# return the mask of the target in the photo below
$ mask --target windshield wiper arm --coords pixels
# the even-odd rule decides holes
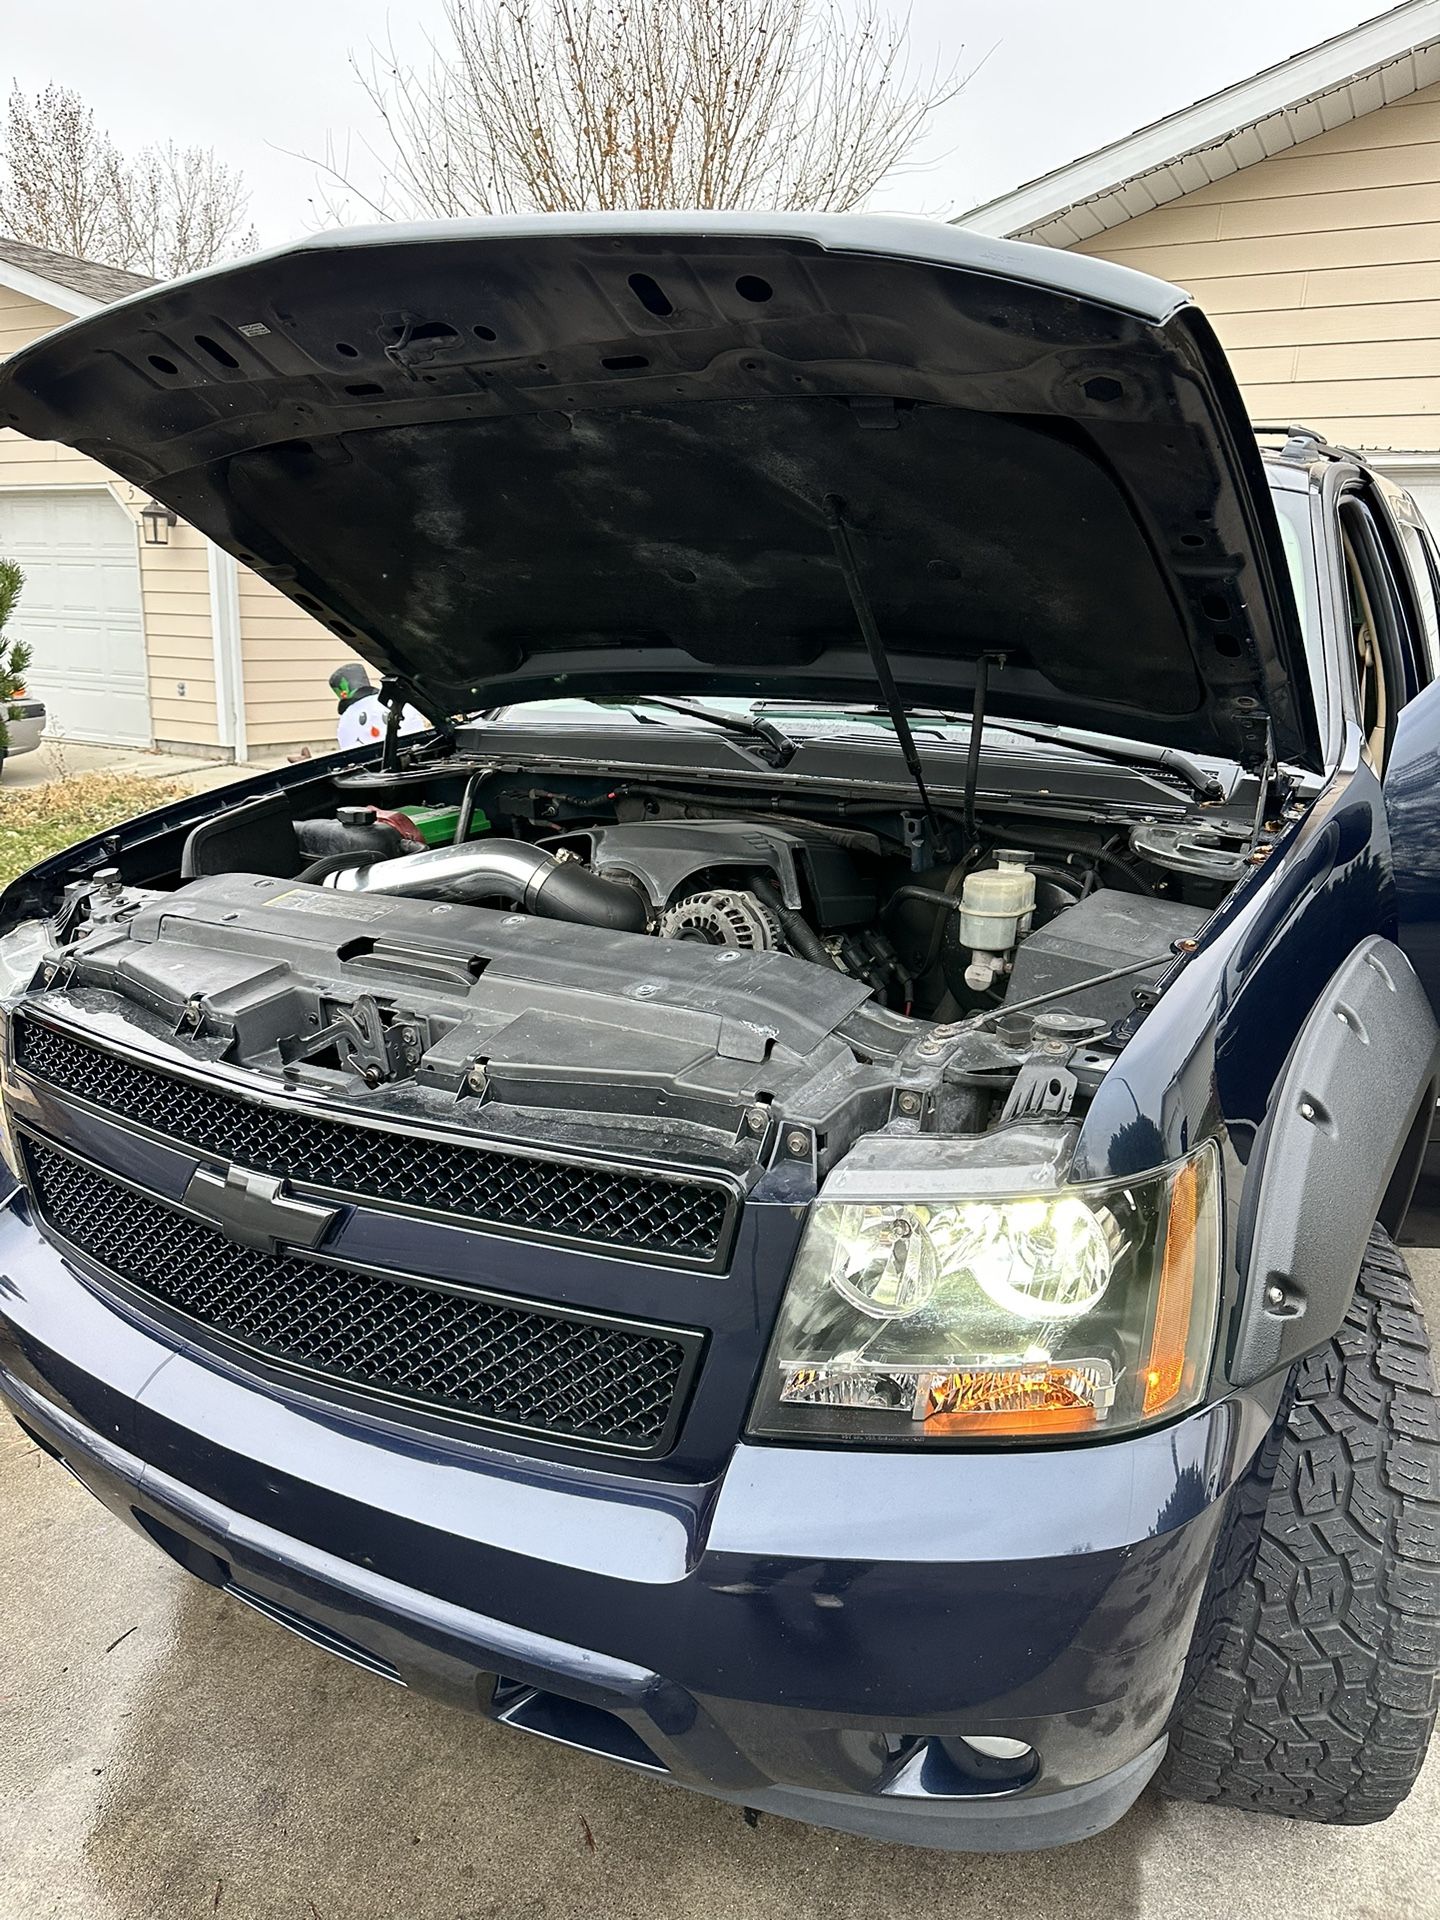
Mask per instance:
[[[1173,775],[1190,785],[1201,799],[1220,800],[1226,791],[1219,779],[1190,755],[1179,750],[1141,741],[1126,741],[1116,737],[1063,726],[1048,731],[1042,726],[1018,728],[1040,739],[1050,738],[1120,764],[1147,766]]]
[[[1194,758],[1180,750],[1057,724],[1016,720],[1006,716],[992,719],[993,727],[1043,742],[1067,746],[1118,765],[1149,767],[1170,774],[1188,784],[1202,799],[1217,800],[1225,797],[1223,784]]]
[[[677,697],[645,694],[626,698],[618,697],[613,701],[591,697],[594,704],[622,706],[632,711],[641,706],[652,706],[703,720],[736,737],[761,739],[788,759],[796,743],[772,722],[752,715],[736,715],[712,708],[702,702]]]

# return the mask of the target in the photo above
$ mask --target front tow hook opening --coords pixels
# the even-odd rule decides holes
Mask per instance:
[[[490,1710],[499,1723],[582,1752],[586,1752],[649,1772],[663,1774],[670,1771],[631,1725],[612,1712],[543,1689],[506,1680],[503,1676],[496,1678]]]

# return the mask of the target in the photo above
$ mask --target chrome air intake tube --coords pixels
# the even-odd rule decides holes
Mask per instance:
[[[564,860],[520,840],[489,837],[483,841],[399,856],[328,875],[322,884],[337,891],[452,900],[470,903],[500,899],[539,916],[639,934],[647,928],[648,910],[640,894],[623,883],[599,877],[578,861]]]

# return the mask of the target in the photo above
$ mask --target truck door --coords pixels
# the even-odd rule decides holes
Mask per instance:
[[[1403,524],[1378,488],[1345,496],[1340,503],[1341,540],[1355,639],[1357,676],[1368,649],[1379,667],[1378,698],[1386,707],[1382,725],[1375,725],[1377,689],[1361,687],[1362,722],[1383,781],[1395,879],[1398,940],[1440,1014],[1440,683],[1434,678],[1436,637],[1440,632],[1440,577],[1436,571],[1433,542],[1408,500]],[[1367,612],[1374,625],[1365,632]]]

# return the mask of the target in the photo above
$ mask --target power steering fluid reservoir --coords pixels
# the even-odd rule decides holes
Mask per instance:
[[[975,991],[985,991],[1005,968],[1021,935],[1028,929],[1035,905],[1036,881],[1027,864],[1032,856],[1027,852],[1005,849],[996,851],[997,866],[968,874],[961,892],[960,943],[971,950],[972,960],[965,972],[966,983]]]

